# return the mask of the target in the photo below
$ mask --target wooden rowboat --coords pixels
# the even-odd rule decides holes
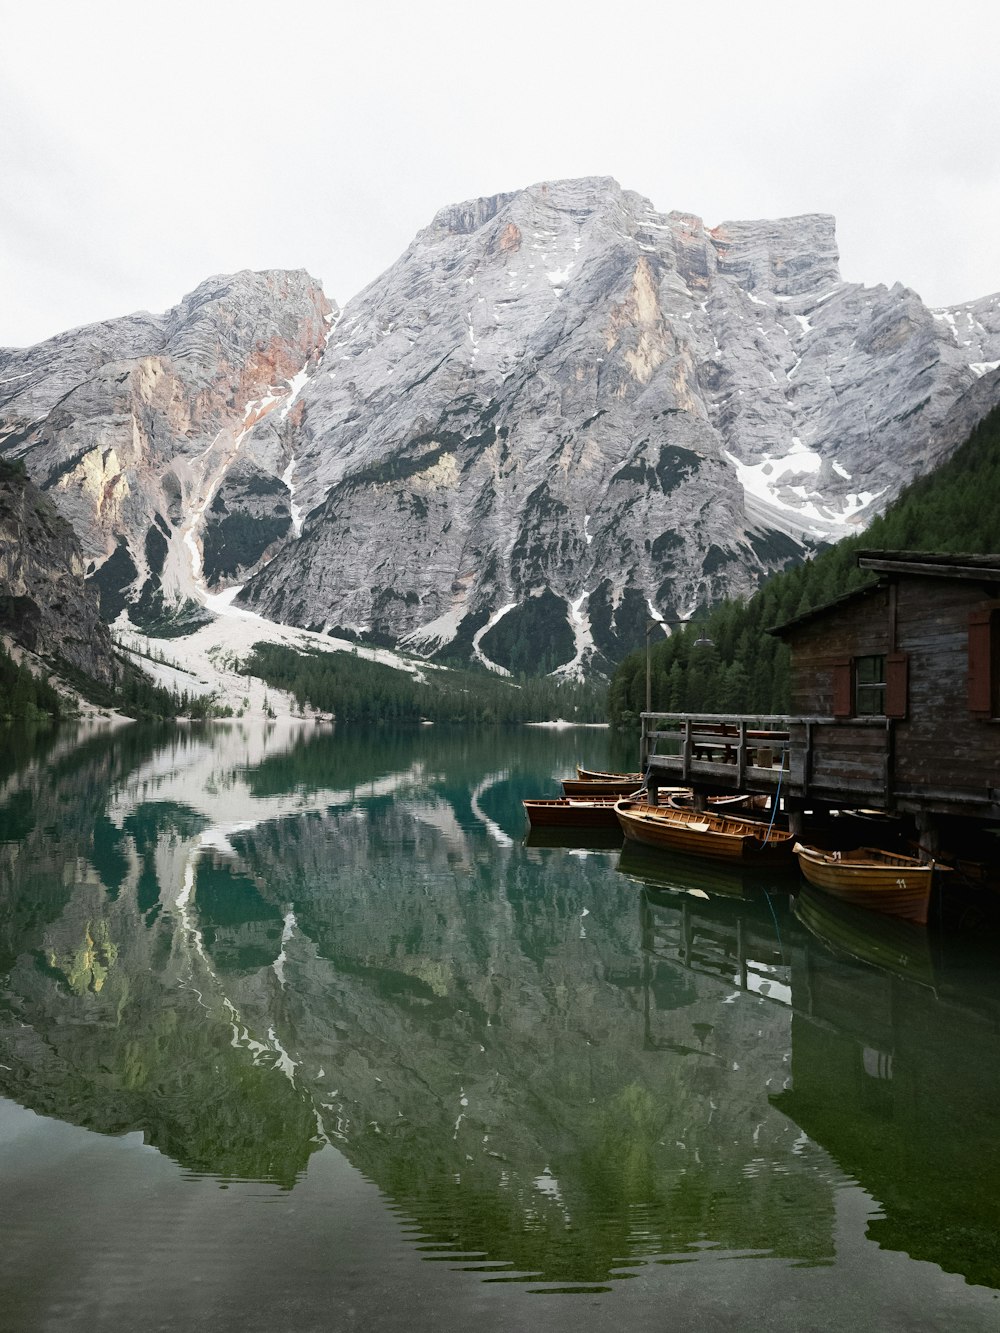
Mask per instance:
[[[621,799],[616,805],[616,812],[626,838],[654,847],[717,859],[755,862],[787,859],[791,854],[792,835],[785,830],[769,827],[764,823],[706,811],[691,811],[651,805],[636,799]]]
[[[614,795],[580,798],[526,799],[522,802],[531,827],[584,828],[619,828],[615,807],[618,798]]]
[[[710,796],[706,798],[707,806],[713,813],[750,814],[752,810],[759,813],[767,810],[770,797],[766,795],[746,793],[718,796]],[[693,809],[693,793],[690,788],[671,793],[666,802],[671,808],[689,810]]]
[[[643,785],[643,774],[636,772],[614,772],[591,770],[577,765],[577,778],[581,780],[616,781],[629,782],[633,784],[631,790],[634,790]]]
[[[825,851],[796,842],[793,848],[803,875],[813,885],[844,901],[926,925],[934,868],[933,862],[869,847],[840,852]]]
[[[641,775],[610,775],[605,779],[594,778],[582,779],[566,779],[562,780],[563,796],[570,797],[613,796],[617,798],[634,794],[642,785]]]

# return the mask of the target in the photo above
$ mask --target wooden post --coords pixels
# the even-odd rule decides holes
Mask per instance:
[[[651,710],[651,653],[650,638],[652,622],[647,618],[645,629],[645,708],[647,715]]]
[[[812,722],[806,722],[806,744],[804,760],[804,772],[803,785],[804,793],[807,794],[812,781],[812,769],[813,759],[812,740],[813,726]]]
[[[928,811],[920,811],[916,817],[916,823],[918,834],[918,841],[920,854],[931,859],[937,859],[940,852],[940,825],[936,817]]]
[[[746,760],[747,726],[746,717],[740,719],[739,741],[737,755],[737,791],[743,791],[746,777]]]
[[[689,781],[691,761],[692,757],[692,726],[690,714],[685,720],[684,740],[682,753],[683,757],[682,775],[685,783]]]

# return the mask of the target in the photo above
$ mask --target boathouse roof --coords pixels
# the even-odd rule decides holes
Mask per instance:
[[[976,554],[958,553],[943,554],[918,551],[860,551],[857,557],[858,567],[882,574],[900,573],[923,576],[981,580],[991,580],[1000,578],[1000,554]]]
[[[883,577],[803,613],[765,631],[777,637],[783,637],[806,623],[869,597],[883,586],[885,576],[902,574],[978,581],[1000,581],[1000,554],[937,553],[910,551],[865,550],[857,553],[858,568]]]

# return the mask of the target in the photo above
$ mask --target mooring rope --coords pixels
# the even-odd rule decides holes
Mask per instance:
[[[782,758],[781,767],[779,770],[779,777],[773,804],[771,820],[767,832],[763,841],[762,846],[766,846],[770,838],[778,810],[784,767],[784,750],[782,750]]]

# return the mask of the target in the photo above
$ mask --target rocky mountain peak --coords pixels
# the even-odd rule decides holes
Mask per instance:
[[[436,235],[444,236],[468,235],[477,231],[491,221],[516,195],[512,193],[505,193],[446,206],[438,212],[430,225],[419,235],[424,241]]]
[[[290,624],[349,633],[514,669],[608,663],[642,638],[649,615],[678,620],[722,596],[749,593],[773,569],[863,522],[916,474],[944,458],[995,399],[1000,352],[1000,308],[995,297],[932,313],[910,289],[842,282],[833,219],[826,214],[706,225],[693,212],[666,212],[606,176],[537,184],[443,208],[393,265],[338,313],[304,271],[214,276],[166,313],[107,322],[20,352],[0,352],[0,446],[23,460],[78,532],[109,617],[125,606],[147,625],[187,599],[210,607],[211,595],[240,584],[243,604]]]
[[[708,233],[718,257],[719,273],[731,279],[748,293],[767,292],[778,298],[789,298],[814,294],[838,286],[841,282],[835,218],[827,214],[809,214],[781,219],[722,223]]]
[[[444,210],[391,268],[348,305],[319,371],[303,392],[294,475],[298,502],[307,515],[300,542],[282,551],[244,590],[246,602],[276,618],[515,664],[522,644],[542,644],[564,664],[617,655],[638,637],[649,612],[674,619],[726,593],[749,592],[768,571],[871,511],[935,454],[959,442],[948,437],[947,412],[976,379],[967,359],[913,294],[847,284],[840,280],[834,219],[824,214],[723,224],[709,231],[693,213],[665,213],[610,178],[550,182]]]
[[[293,526],[288,488],[281,479],[288,462],[287,431],[295,395],[318,364],[336,313],[318,282],[302,270],[237,273],[208,279],[164,315],[136,315],[75,330],[30,349],[0,352],[0,449],[24,461],[32,477],[74,527],[102,593],[105,614],[112,616],[127,603],[137,604],[146,618],[157,619],[169,605],[197,598],[204,567],[206,533],[226,530],[229,555],[213,564],[228,574],[254,567]]]

